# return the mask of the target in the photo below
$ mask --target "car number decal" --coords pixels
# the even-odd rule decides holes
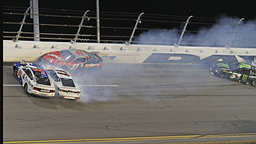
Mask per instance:
[[[250,69],[252,67],[250,65],[243,63],[242,63],[240,67],[242,68],[246,68]]]
[[[242,81],[245,82],[247,80],[248,76],[249,75],[244,74],[242,78]]]
[[[39,91],[44,92],[50,92],[50,90],[42,89]]]
[[[22,71],[20,70],[19,69],[18,76],[20,77],[22,75]]]
[[[69,69],[71,70],[75,70],[80,64],[75,64]]]
[[[76,50],[76,54],[80,55],[84,55],[82,51],[78,50]]]

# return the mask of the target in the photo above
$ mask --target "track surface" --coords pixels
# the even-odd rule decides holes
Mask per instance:
[[[237,136],[226,138],[222,140],[256,140],[255,131],[256,133],[256,88],[251,86],[215,77],[210,75],[207,69],[197,65],[185,65],[181,66],[169,64],[111,64],[105,63],[101,72],[91,75],[87,74],[83,75],[73,75],[80,86],[83,92],[80,100],[76,101],[54,98],[50,99],[33,96],[25,94],[21,86],[17,86],[18,80],[13,77],[12,72],[12,66],[3,66],[3,141],[57,140],[84,139],[113,138],[168,136],[175,136],[200,135],[198,136],[247,133],[253,133],[254,136],[241,139]],[[165,138],[165,142],[172,142],[201,141],[196,139],[174,140]],[[206,139],[203,141],[218,141],[218,139]]]

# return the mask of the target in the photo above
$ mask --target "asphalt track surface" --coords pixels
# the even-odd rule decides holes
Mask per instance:
[[[56,98],[49,99],[25,94],[23,88],[19,86],[18,80],[13,77],[12,66],[7,65],[3,66],[3,142],[24,143],[37,143],[41,142],[46,143],[65,143],[69,142],[76,143],[84,142],[93,143],[113,142],[122,143],[163,143],[186,142],[205,142],[228,141],[256,141],[256,88],[251,86],[215,77],[210,75],[207,69],[199,65],[148,64],[116,64],[104,63],[102,71],[94,74],[81,74],[75,73],[72,75],[82,90],[82,95],[80,99],[75,101]]]

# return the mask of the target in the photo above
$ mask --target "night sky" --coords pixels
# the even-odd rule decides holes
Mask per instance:
[[[215,17],[224,14],[228,16],[243,17],[247,19],[255,19],[256,9],[256,0],[99,0],[100,4],[100,11],[111,12],[119,12],[138,13],[145,12],[143,13],[153,14],[174,15],[187,16],[192,15],[200,17]],[[92,11],[96,11],[96,0],[39,0],[39,8],[52,8],[59,9],[82,10],[86,10],[88,9]],[[3,0],[3,6],[8,6],[29,7],[29,0]]]
[[[153,29],[182,29],[187,18],[191,15],[193,15],[191,22],[192,24],[188,26],[187,30],[195,31],[203,27],[210,27],[215,24],[217,19],[224,16],[226,17],[243,18],[247,21],[256,20],[256,0],[99,0],[100,4],[101,31],[101,35],[109,35],[109,34],[122,36],[126,36],[130,35],[136,19],[141,12],[144,12],[141,18],[142,22],[138,27],[138,31],[136,31],[136,36],[146,30]],[[69,15],[82,16],[86,10],[90,10],[88,16],[96,17],[96,0],[39,0],[39,13],[52,14],[64,14]],[[3,12],[11,12],[12,7],[20,10],[19,12],[23,13],[29,5],[29,0],[3,0]],[[51,23],[79,25],[81,19],[55,18],[48,17],[40,17],[40,23]],[[63,28],[55,27],[50,27],[40,26],[40,32],[51,32],[76,33],[77,28],[70,28],[63,32]],[[4,15],[3,21],[14,21],[21,22],[23,16],[16,16]],[[18,31],[19,25],[14,26],[4,25],[3,27],[3,31]],[[95,30],[82,29],[80,33],[85,33],[96,34]],[[85,21],[85,25],[96,25],[95,20]],[[129,27],[131,29],[123,30],[115,29],[114,27]],[[30,26],[25,26],[23,30],[32,31]],[[25,22],[33,22],[29,17]],[[113,20],[108,18],[117,18],[117,20]],[[104,27],[112,27],[114,28],[108,28],[104,29]],[[70,11],[64,11],[66,10],[72,10]],[[203,23],[201,24],[195,24],[197,23]]]

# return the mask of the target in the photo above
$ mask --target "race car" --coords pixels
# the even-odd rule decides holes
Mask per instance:
[[[80,97],[81,90],[76,86],[70,74],[66,71],[62,69],[55,66],[49,65],[42,65],[42,66],[46,72],[48,74],[51,81],[54,84],[56,92],[56,96],[61,97],[59,98],[70,99],[79,99]]]
[[[37,65],[33,63],[26,63],[23,61],[20,63],[15,63],[13,67],[14,76],[20,81],[21,85],[26,93],[32,94],[44,97],[48,97],[50,98],[55,96],[55,88],[53,84],[51,83],[49,78],[45,71]]]
[[[75,49],[67,49],[69,50],[65,50],[50,52],[45,54],[39,57],[35,62],[35,63],[40,64],[49,64],[57,66],[66,70],[71,70],[82,69],[86,70],[94,68],[98,68],[101,69],[103,64],[103,60],[102,59],[97,53],[93,52],[90,53],[83,50]]]
[[[228,76],[228,74],[229,72],[238,68],[236,64],[237,63],[228,63],[222,62],[219,62],[212,64],[209,69],[210,74],[213,75],[217,76],[221,78],[227,78]]]
[[[251,84],[252,86],[256,87],[256,71],[255,69],[241,68],[237,68],[239,69],[235,70],[230,74],[229,79],[243,83],[247,84]]]
[[[233,73],[231,72],[240,68],[255,69],[255,67],[251,65],[245,63],[237,62],[232,62],[228,63],[224,62],[219,62],[212,64],[209,69],[210,74],[217,76],[221,78],[229,78],[229,76]]]

